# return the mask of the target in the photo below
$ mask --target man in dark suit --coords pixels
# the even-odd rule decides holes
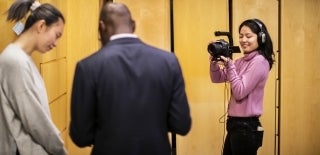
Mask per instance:
[[[182,135],[186,135],[189,131],[191,127],[191,120],[189,107],[186,94],[184,81],[179,63],[174,54],[151,46],[144,43],[134,34],[135,24],[128,9],[124,4],[118,3],[107,3],[102,9],[100,16],[99,31],[103,47],[97,52],[77,63],[72,91],[71,110],[70,136],[75,144],[80,147],[93,146],[92,154],[99,155],[170,155],[170,145],[168,136],[168,132],[173,132]]]

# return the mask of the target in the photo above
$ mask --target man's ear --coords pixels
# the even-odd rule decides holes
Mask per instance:
[[[104,32],[106,28],[106,27],[105,23],[101,20],[99,22],[99,30],[100,32]]]
[[[132,32],[135,32],[136,25],[134,20],[132,20]]]

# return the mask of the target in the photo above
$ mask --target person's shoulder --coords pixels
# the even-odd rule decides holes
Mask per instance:
[[[268,61],[262,54],[258,54],[254,59],[255,59],[255,61],[263,63],[267,63],[268,65]]]
[[[146,45],[151,49],[157,54],[162,55],[166,57],[175,57],[174,53],[171,51],[164,49],[151,45]]]
[[[101,51],[100,53],[101,49],[97,51],[96,51],[85,57],[79,60],[81,61],[78,62],[85,63],[97,61],[95,60],[101,57],[101,55],[100,57]]]
[[[259,67],[262,71],[263,67],[268,73],[269,69],[269,63],[267,59],[262,55],[260,54],[258,54],[253,58],[252,63],[258,66],[259,66]]]
[[[0,63],[2,67],[6,66],[7,67],[21,66],[25,66],[30,63],[31,59],[26,53],[16,46],[12,45],[14,44],[9,44],[3,51],[0,55]]]

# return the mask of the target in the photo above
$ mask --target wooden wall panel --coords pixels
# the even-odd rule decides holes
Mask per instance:
[[[70,123],[70,96],[72,87],[73,77],[74,72],[76,63],[80,60],[98,50],[100,43],[98,39],[98,17],[100,9],[99,8],[99,1],[95,1],[79,0],[78,1],[72,0],[73,1],[67,0],[69,1],[60,0],[61,3],[66,10],[66,26],[65,30],[67,49],[67,92],[68,96],[67,100],[68,104],[67,111],[67,122]],[[68,149],[70,155],[90,155],[91,147],[84,148],[80,148],[74,145],[72,141],[69,136],[69,132],[68,131],[66,145]]]
[[[119,2],[124,3],[128,6],[131,12],[132,16],[136,23],[136,29],[135,33],[144,41],[152,45],[166,50],[170,50],[170,31],[169,0],[158,0],[154,1],[148,0],[143,1],[129,0],[114,0],[115,2]]]
[[[8,10],[12,3],[12,1],[6,0],[0,0],[0,35],[0,53],[3,51],[6,46],[16,38],[16,36],[12,28],[15,24],[14,22],[10,23],[6,21],[7,15],[5,12]]]
[[[320,14],[320,1],[316,0],[305,1],[295,0],[282,0],[282,23],[281,32],[282,38],[281,59],[282,63],[281,70],[282,77],[281,92],[281,141],[280,143],[281,155],[289,155],[293,154],[302,155],[307,154],[312,155],[316,155],[320,154],[320,150],[319,145],[320,143],[319,136],[320,125],[318,119],[320,116],[320,98],[319,94],[320,82],[319,84],[320,74],[319,70],[320,64],[320,53],[319,55],[320,47],[319,43],[320,37],[318,34],[320,33],[320,19],[316,16]]]
[[[228,89],[228,85],[222,84],[212,84],[210,80],[209,69],[209,55],[207,51],[207,46],[210,41],[219,39],[213,35],[215,31],[228,31],[228,20],[227,1],[215,0],[203,0],[199,1],[187,0],[183,1],[174,1],[174,20],[175,52],[179,59],[183,72],[185,78],[187,93],[191,109],[192,121],[192,128],[189,134],[184,137],[179,136],[177,140],[177,151],[178,155],[216,154],[220,154],[223,144],[222,140],[225,133],[224,123],[220,123],[219,121],[224,121],[225,117],[222,116],[226,113],[226,108],[228,97],[228,91],[225,90],[225,85]]]
[[[51,61],[40,65],[42,77],[44,78],[44,80],[47,90],[49,101],[50,102],[52,102],[54,100],[55,100],[64,94],[66,94],[67,89],[66,76],[67,78],[66,65],[66,59],[56,59],[58,60]]]
[[[68,132],[67,127],[68,126],[67,121],[67,110],[66,106],[67,100],[66,102],[67,96],[68,95],[64,95],[59,98],[51,103],[50,103],[49,107],[50,105],[51,116],[54,123],[59,130],[60,131],[61,131],[60,135],[64,141],[66,143],[68,135],[67,136]]]
[[[53,121],[57,127],[60,131],[66,131],[67,127],[67,111],[66,106],[67,100],[66,102],[67,97],[68,96],[64,95],[59,98],[51,103],[50,105],[50,109]]]

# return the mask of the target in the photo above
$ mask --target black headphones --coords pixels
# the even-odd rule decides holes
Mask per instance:
[[[262,27],[263,27],[261,23],[257,20],[256,19],[252,19],[253,22],[259,27],[260,31],[258,33],[258,41],[259,45],[261,45],[265,43],[266,41],[266,35],[263,31]]]

